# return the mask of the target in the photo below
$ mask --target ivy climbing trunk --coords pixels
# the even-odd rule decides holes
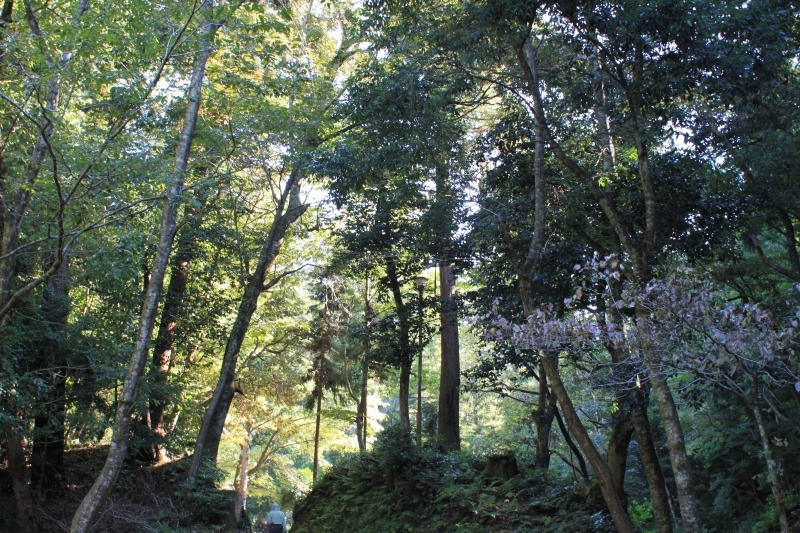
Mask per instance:
[[[150,277],[139,320],[139,327],[133,352],[127,368],[122,390],[118,398],[110,450],[102,470],[76,511],[71,524],[70,533],[84,533],[90,531],[107,498],[113,489],[127,452],[130,428],[142,377],[146,364],[159,301],[177,227],[177,213],[182,196],[186,172],[200,107],[202,83],[217,27],[210,19],[213,0],[206,0],[201,8],[205,15],[200,36],[199,50],[196,55],[186,96],[187,108],[181,133],[176,152],[172,182],[167,189],[163,204],[158,246],[150,273]]]

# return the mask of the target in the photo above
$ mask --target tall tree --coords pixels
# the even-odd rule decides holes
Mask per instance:
[[[200,107],[202,86],[206,65],[211,54],[215,34],[220,22],[214,19],[213,0],[206,0],[202,6],[203,19],[199,45],[192,70],[190,84],[186,93],[187,106],[184,122],[176,152],[172,181],[168,186],[164,200],[158,247],[149,276],[146,295],[142,307],[136,344],[128,366],[123,387],[118,401],[111,446],[106,462],[97,479],[75,512],[70,529],[71,533],[81,533],[91,528],[100,510],[114,487],[127,451],[130,428],[140,385],[148,355],[158,305],[174,237],[177,230],[177,214],[183,188]]]

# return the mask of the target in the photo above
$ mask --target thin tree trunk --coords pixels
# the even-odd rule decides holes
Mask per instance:
[[[401,351],[400,357],[401,361],[399,383],[399,413],[402,431],[404,435],[411,437],[411,427],[409,411],[409,401],[411,366],[412,362],[410,340],[410,330],[408,314],[403,299],[398,277],[397,266],[393,257],[390,255],[386,257],[386,271],[390,289],[392,293],[399,322],[400,347]]]
[[[555,357],[551,355],[542,355],[543,366],[550,382],[553,392],[557,398],[570,432],[574,437],[593,469],[605,501],[617,529],[621,533],[634,533],[635,529],[615,489],[613,479],[607,465],[593,443],[577,414],[560,377]]]
[[[194,485],[201,462],[204,457],[216,462],[219,445],[226,418],[234,394],[233,385],[239,353],[257,305],[259,296],[270,287],[265,285],[267,273],[279,255],[285,235],[291,226],[306,210],[309,206],[300,203],[300,188],[302,174],[298,166],[292,173],[288,179],[278,205],[269,233],[262,246],[256,268],[248,282],[233,325],[229,334],[218,381],[203,419],[195,447],[193,459],[187,476],[188,484]]]
[[[127,451],[130,428],[140,385],[146,364],[158,305],[177,227],[177,212],[180,198],[183,193],[183,186],[200,106],[201,88],[217,25],[206,18],[203,24],[199,50],[196,57],[187,94],[188,103],[181,135],[176,151],[173,178],[173,183],[169,186],[163,206],[158,248],[154,259],[147,291],[139,320],[139,329],[133,353],[128,366],[122,390],[118,400],[111,445],[105,464],[97,479],[79,506],[73,518],[70,533],[84,533],[89,531],[117,480]],[[201,8],[205,11],[210,11],[213,5],[212,0],[206,0]]]
[[[455,278],[452,265],[443,263],[439,266],[441,284],[440,293],[442,310],[441,315],[441,353],[440,386],[438,408],[438,442],[448,451],[460,451],[460,411],[459,407],[460,393],[460,358],[459,349],[457,304],[455,298]]]
[[[779,521],[782,533],[789,533],[789,527],[785,504],[781,488],[781,480],[780,469],[773,456],[767,432],[763,413],[759,404],[760,397],[759,392],[759,387],[757,375],[753,373],[752,378],[753,384],[752,401],[751,406],[758,428],[765,459],[770,477],[772,491],[775,498]]]
[[[313,477],[312,480],[315,484],[318,475],[319,457],[320,434],[321,424],[321,408],[323,392],[322,371],[323,360],[321,355],[318,360],[317,377],[317,383],[316,387],[317,391],[316,406],[315,434],[314,441]]]
[[[702,533],[702,528],[686,449],[684,436],[674,399],[665,378],[660,372],[659,363],[653,363],[648,357],[648,367],[653,394],[658,406],[667,439],[668,448],[677,490],[683,526],[685,533]]]
[[[555,418],[559,428],[568,446],[575,455],[579,465],[583,479],[588,483],[590,478],[583,455],[572,439],[567,428],[565,426],[562,418],[557,408],[555,411]]]
[[[361,452],[365,452],[367,444],[367,422],[368,400],[368,387],[370,359],[370,341],[369,336],[370,324],[372,313],[372,306],[369,298],[370,284],[369,272],[367,272],[365,278],[365,344],[362,362],[360,396],[356,420],[357,426],[358,445]]]
[[[251,423],[247,422],[245,425],[246,432],[245,441],[241,447],[241,454],[239,466],[240,478],[237,488],[242,500],[242,508],[246,510],[246,505],[248,492],[249,476],[249,466],[250,434],[252,427]]]

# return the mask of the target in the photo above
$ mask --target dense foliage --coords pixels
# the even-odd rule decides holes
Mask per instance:
[[[800,240],[799,186],[800,6],[793,0],[588,0],[151,1],[4,0],[0,13],[0,527],[18,532],[215,527],[243,509],[259,520],[274,500],[296,512],[297,531],[554,531],[759,532],[800,530]],[[499,456],[520,465],[521,472],[494,481],[491,464]]]

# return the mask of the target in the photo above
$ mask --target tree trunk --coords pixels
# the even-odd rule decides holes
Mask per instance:
[[[555,418],[566,443],[575,455],[578,462],[582,477],[588,483],[590,479],[584,458],[580,451],[572,439],[567,428],[566,428],[557,408],[555,411]]]
[[[648,369],[654,397],[658,405],[667,439],[669,453],[677,490],[683,525],[685,533],[702,533],[702,528],[694,490],[689,462],[685,447],[685,441],[676,406],[671,392],[664,376],[659,373],[660,369],[658,364],[654,364],[648,359]]]
[[[536,462],[536,467],[544,470],[549,469],[551,457],[550,443],[552,432],[552,424],[557,410],[555,397],[550,392],[548,387],[547,374],[542,363],[540,363],[539,374],[539,385],[538,405],[535,417],[535,424],[537,429]]]
[[[618,412],[613,424],[609,438],[607,454],[607,461],[614,485],[616,491],[626,509],[628,500],[624,485],[630,441],[634,432],[630,412],[626,409]]]
[[[183,305],[183,300],[187,285],[190,261],[194,253],[194,233],[198,222],[194,220],[185,226],[177,246],[172,262],[170,280],[165,296],[158,333],[154,345],[152,364],[153,389],[149,403],[150,421],[150,428],[158,440],[155,445],[154,460],[159,463],[168,460],[164,440],[166,433],[164,422],[165,407],[170,401],[165,391],[177,329],[179,315]]]
[[[24,450],[24,443],[22,435],[17,429],[12,426],[11,422],[7,422],[5,428],[8,469],[11,476],[14,489],[18,525],[20,533],[33,533],[35,529],[35,523],[33,519],[31,508],[31,497],[30,484],[28,478],[29,473]]]
[[[631,412],[634,426],[636,440],[639,448],[640,458],[648,483],[657,533],[672,533],[672,515],[669,497],[667,492],[663,473],[652,437],[647,412],[647,402],[643,394],[638,389],[635,393]]]
[[[393,256],[389,255],[385,258],[387,278],[392,292],[399,323],[400,348],[401,352],[400,356],[399,399],[399,413],[402,433],[406,436],[411,437],[411,427],[409,409],[410,378],[412,361],[410,341],[410,329],[408,313],[402,295],[395,261]]]
[[[578,442],[579,446],[589,462],[594,472],[605,501],[617,529],[621,533],[634,533],[634,527],[615,489],[613,479],[606,463],[595,447],[589,435],[586,431],[577,414],[560,377],[557,363],[552,355],[542,355],[543,366],[550,382],[553,392],[557,398],[570,432]]]
[[[321,424],[321,407],[323,392],[322,365],[324,364],[322,356],[318,357],[317,378],[317,383],[316,387],[317,391],[316,404],[316,414],[315,427],[314,448],[313,471],[313,476],[312,480],[315,484],[318,475],[319,457],[320,434]]]
[[[356,420],[358,443],[361,452],[365,452],[367,444],[367,432],[368,390],[368,386],[370,359],[370,345],[369,332],[371,323],[372,309],[371,303],[369,298],[370,284],[369,273],[367,272],[365,278],[365,343],[362,363],[360,395]]]
[[[191,486],[195,483],[202,458],[207,457],[216,463],[219,445],[228,411],[234,394],[233,385],[239,353],[260,296],[269,287],[265,285],[267,273],[279,255],[284,238],[289,228],[306,210],[309,206],[300,203],[300,190],[302,174],[298,166],[290,175],[278,204],[271,228],[261,250],[256,268],[248,282],[233,325],[229,334],[218,381],[202,422],[187,479]]]
[[[54,488],[61,486],[64,473],[65,426],[66,416],[66,384],[68,365],[68,354],[61,338],[67,325],[70,309],[66,279],[66,273],[70,262],[65,258],[55,274],[46,281],[42,305],[42,316],[47,324],[47,334],[38,344],[38,355],[40,368],[46,369],[49,385],[44,397],[38,402],[44,407],[36,414],[31,463],[31,483],[37,490]]]
[[[247,496],[248,492],[249,474],[248,470],[249,466],[250,434],[252,427],[251,423],[247,422],[245,425],[246,433],[245,441],[241,447],[241,454],[239,466],[240,478],[237,489],[241,496],[242,508],[246,509]]]
[[[442,309],[441,314],[441,355],[440,384],[438,408],[438,442],[448,451],[460,451],[460,412],[459,408],[460,392],[460,358],[459,349],[457,304],[455,298],[455,279],[452,265],[441,263],[440,268],[441,287],[440,292]]]
[[[773,457],[767,432],[763,413],[759,404],[760,397],[759,392],[759,385],[757,375],[752,374],[753,388],[751,406],[758,428],[765,459],[770,477],[772,491],[775,498],[779,521],[782,533],[789,533],[789,527],[786,508],[781,488],[781,481],[780,468]]]
[[[112,491],[126,455],[130,428],[141,381],[146,364],[159,300],[177,226],[177,211],[181,197],[199,110],[202,84],[217,25],[206,18],[203,24],[199,50],[196,57],[187,94],[188,103],[181,135],[176,151],[173,178],[173,182],[169,187],[164,201],[159,236],[159,242],[150,275],[150,280],[139,320],[139,329],[133,353],[129,362],[122,390],[118,400],[110,450],[102,471],[76,511],[71,524],[70,533],[84,533],[90,530],[107,497]],[[214,4],[211,0],[206,0],[202,6],[203,11],[209,12]]]

